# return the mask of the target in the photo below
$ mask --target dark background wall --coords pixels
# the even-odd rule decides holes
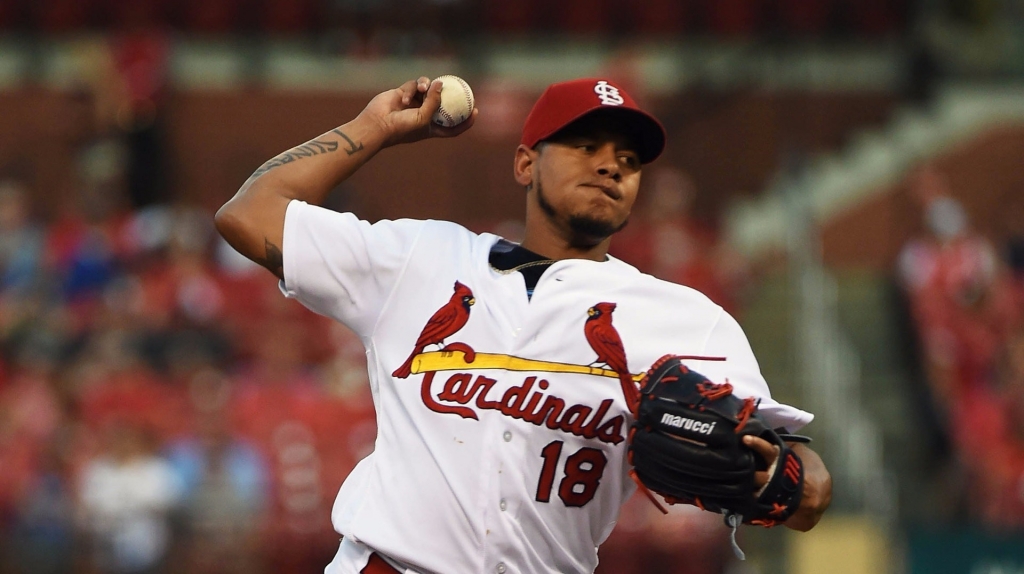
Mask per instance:
[[[940,154],[931,163],[948,181],[950,194],[963,204],[973,228],[988,236],[998,245],[1003,245],[1012,237],[1024,237],[1024,155],[1024,125],[1002,127],[979,135]],[[823,245],[826,263],[832,266],[865,267],[883,270],[892,268],[901,247],[922,229],[920,209],[909,194],[907,181],[902,181],[886,189],[871,199],[832,219],[823,231]]]
[[[669,131],[669,145],[660,163],[680,166],[692,175],[699,191],[695,210],[713,222],[727,203],[737,196],[756,194],[780,163],[790,156],[837,148],[854,128],[883,122],[895,104],[893,96],[876,94],[738,93],[730,95],[691,92],[648,102]],[[487,223],[521,216],[522,197],[511,177],[511,165],[522,122],[537,93],[507,93],[491,98],[477,97],[482,114],[477,126],[466,137],[388,149],[348,182],[347,206],[371,219],[406,216],[444,218]],[[168,98],[162,121],[169,144],[173,196],[214,208],[230,197],[247,176],[265,160],[357,116],[371,95],[353,95],[252,92],[182,92]],[[24,90],[0,95],[4,126],[0,133],[0,157],[12,158],[0,170],[20,174],[30,182],[42,214],[49,217],[75,202],[76,182],[69,180],[73,159],[91,120],[91,102],[71,94]]]

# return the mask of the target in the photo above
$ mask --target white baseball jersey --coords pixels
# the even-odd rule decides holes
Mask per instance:
[[[281,289],[314,311],[343,322],[361,336],[367,350],[369,377],[377,415],[378,433],[374,452],[360,463],[341,487],[332,514],[333,525],[347,540],[328,572],[359,573],[371,548],[413,572],[454,574],[507,573],[591,573],[597,566],[597,547],[613,530],[620,507],[635,489],[626,458],[628,429],[631,422],[618,374],[600,363],[584,332],[589,310],[599,303],[614,303],[609,322],[620,337],[630,373],[637,377],[665,353],[724,357],[725,362],[687,361],[689,366],[716,381],[730,381],[737,395],[761,397],[760,411],[773,426],[795,431],[811,420],[811,414],[773,401],[743,332],[733,318],[699,292],[653,278],[620,261],[561,260],[550,265],[528,300],[522,275],[494,270],[487,259],[498,236],[474,233],[450,222],[402,220],[372,223],[293,200],[287,209],[283,243],[284,279]]]

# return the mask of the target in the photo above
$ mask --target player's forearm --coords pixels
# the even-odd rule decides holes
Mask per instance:
[[[218,230],[229,244],[245,256],[266,267],[280,277],[284,214],[290,200],[299,200],[318,205],[323,203],[330,191],[350,176],[382,148],[387,135],[380,123],[370,118],[360,116],[352,121],[274,157],[263,164],[247,179],[233,198],[220,208],[215,219]]]
[[[272,158],[259,167],[242,186],[236,198],[249,195],[270,194],[280,195],[288,200],[296,199],[317,204],[322,203],[330,191],[350,176],[382,148],[387,136],[381,124],[371,118],[361,115],[353,120]]]
[[[789,443],[793,450],[800,458],[804,465],[804,482],[803,493],[800,506],[796,513],[785,522],[786,527],[800,531],[808,531],[816,525],[830,504],[832,495],[832,479],[820,456],[804,444],[796,443]]]

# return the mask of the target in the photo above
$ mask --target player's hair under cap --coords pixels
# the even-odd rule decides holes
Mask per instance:
[[[629,118],[630,127],[637,135],[639,160],[645,164],[657,158],[664,149],[666,137],[664,128],[654,116],[642,110],[622,88],[610,81],[598,78],[585,78],[550,85],[539,98],[525,121],[521,143],[531,148],[585,115],[604,110]]]

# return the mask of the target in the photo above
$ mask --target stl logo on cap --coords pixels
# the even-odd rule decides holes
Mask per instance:
[[[618,88],[609,84],[606,80],[601,80],[595,85],[594,92],[598,95],[600,102],[604,105],[618,106],[624,104],[625,100],[620,94]]]

